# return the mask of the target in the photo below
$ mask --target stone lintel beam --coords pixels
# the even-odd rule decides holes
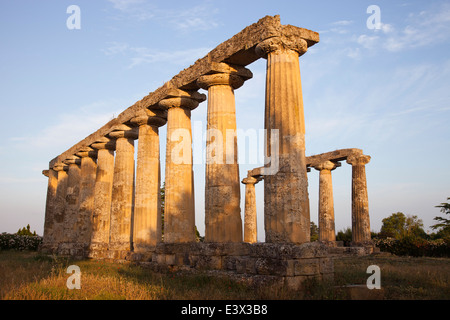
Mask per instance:
[[[328,160],[329,161],[335,162],[347,160],[348,157],[352,155],[359,155],[363,153],[364,152],[360,149],[354,148],[351,148],[347,149],[341,149],[337,150],[316,155],[308,156],[306,158],[306,163],[307,167],[313,167],[323,162]]]
[[[213,72],[217,72],[217,65],[223,62],[232,65],[245,66],[250,64],[260,58],[255,51],[256,45],[265,40],[274,37],[279,37],[293,39],[303,39],[306,43],[308,48],[319,42],[319,33],[310,30],[290,25],[281,25],[280,18],[277,14],[276,16],[267,16],[261,19],[257,22],[247,27],[229,39],[219,45],[204,57],[197,60],[194,64],[180,72],[169,81],[162,86],[135,103],[95,132],[50,161],[49,168],[51,168],[56,162],[60,162],[69,156],[78,152],[81,147],[85,146],[89,146],[101,137],[110,132],[112,127],[128,122],[131,118],[135,117],[136,111],[158,105],[159,101],[169,97],[169,92],[174,89],[191,90],[199,90],[197,79],[201,76]]]

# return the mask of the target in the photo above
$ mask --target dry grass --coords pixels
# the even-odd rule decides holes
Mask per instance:
[[[369,265],[378,265],[381,270],[381,283],[384,299],[450,299],[450,259],[440,258],[413,258],[388,256],[348,257],[335,259],[335,278],[333,282],[325,283],[310,282],[306,283],[304,292],[289,292],[283,289],[263,288],[256,290],[250,288],[241,282],[223,278],[219,278],[204,274],[155,273],[140,267],[127,264],[110,263],[91,260],[70,261],[64,258],[43,256],[35,252],[0,251],[0,299],[29,300],[159,300],[215,300],[278,299],[282,300],[295,299],[349,299],[348,294],[340,287],[349,284],[365,284],[369,275],[365,272]],[[80,290],[69,290],[66,286],[67,279],[70,275],[66,273],[66,267],[72,264],[78,265],[82,273]]]

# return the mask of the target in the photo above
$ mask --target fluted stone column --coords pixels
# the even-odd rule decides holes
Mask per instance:
[[[110,236],[109,249],[111,254],[110,258],[124,258],[127,253],[132,250],[132,231],[133,207],[134,175],[134,140],[138,138],[138,130],[125,125],[119,125],[107,136],[116,140],[116,149],[113,184],[111,206],[110,229]]]
[[[77,241],[86,253],[87,254],[91,240],[92,232],[92,222],[94,207],[94,202],[95,186],[97,165],[96,161],[97,155],[97,151],[89,147],[85,147],[75,154],[81,158],[80,171],[81,176],[80,185],[79,211],[76,226],[78,237]]]
[[[168,110],[165,176],[165,199],[164,222],[164,242],[169,243],[192,242],[196,240],[195,229],[194,193],[193,174],[192,151],[191,116],[191,111],[198,106],[199,102],[205,100],[205,95],[194,92],[188,92],[179,90],[175,90],[173,94],[159,102],[159,106]]]
[[[208,90],[207,131],[205,190],[205,241],[212,242],[242,242],[242,224],[240,204],[240,186],[236,126],[236,112],[234,90],[242,86],[244,81],[252,77],[250,70],[242,67],[235,67],[223,63],[216,65],[219,72],[202,76],[196,82],[202,88]]]
[[[265,40],[256,46],[256,53],[267,59],[266,90],[265,121],[266,137],[266,156],[279,159],[278,171],[268,173],[264,178],[265,228],[266,242],[278,242],[299,243],[310,242],[310,218],[307,175],[305,157],[305,128],[302,93],[299,64],[299,56],[307,51],[307,42],[302,39],[288,39],[276,37]],[[278,156],[274,154],[277,150],[271,150],[271,140],[272,130],[277,130],[279,135]]]
[[[81,167],[80,169],[81,159],[74,155],[63,161],[63,162],[68,165],[68,169],[67,186],[65,200],[65,209],[63,233],[64,244],[61,248],[61,254],[79,255],[79,249],[78,251],[75,245],[78,238],[77,222],[79,213],[79,208],[80,200],[79,202],[81,177]]]
[[[347,158],[347,163],[352,164],[352,241],[353,245],[362,245],[371,243],[369,208],[368,199],[365,165],[369,162],[371,158],[369,155],[352,155]]]
[[[135,199],[133,242],[134,246],[134,251],[138,253],[147,253],[157,245],[162,239],[161,213],[160,182],[161,178],[160,171],[159,127],[167,123],[167,110],[152,110],[146,109],[140,111],[135,118],[131,119],[132,124],[139,126],[139,132],[136,176]]]
[[[56,252],[60,243],[64,242],[64,227],[66,208],[66,199],[68,176],[68,166],[63,163],[56,163],[53,168],[57,173],[57,180],[56,199],[54,207],[54,218],[52,232],[54,240],[54,244],[51,251]]]
[[[58,182],[58,172],[51,168],[42,173],[48,177],[48,182],[46,202],[45,215],[44,223],[43,242],[40,251],[46,252],[51,251],[55,240],[53,232],[53,228],[55,223],[55,213],[56,197],[56,193]]]
[[[262,180],[254,177],[247,177],[242,180],[243,185],[245,183],[245,205],[244,228],[244,242],[251,243],[257,243],[257,214],[256,205],[255,184]]]
[[[97,151],[97,164],[96,177],[94,191],[94,208],[92,220],[92,231],[89,257],[104,257],[109,245],[110,217],[111,209],[112,190],[114,174],[114,160],[115,140],[103,137],[90,146]]]
[[[323,241],[332,242],[336,241],[335,230],[334,207],[333,193],[332,182],[332,178],[331,171],[340,165],[340,163],[336,163],[329,161],[324,161],[314,166],[314,168],[320,172],[319,177],[319,237],[319,241]]]

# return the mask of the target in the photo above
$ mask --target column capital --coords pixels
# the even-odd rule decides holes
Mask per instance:
[[[144,109],[140,109],[130,121],[131,124],[134,125],[138,126],[145,125],[149,125],[157,127],[161,127],[167,123],[167,110],[155,109],[149,110],[151,109],[146,108]]]
[[[90,147],[98,150],[102,149],[115,150],[116,142],[116,140],[115,139],[111,139],[104,136],[100,138],[90,145]]]
[[[211,67],[211,72],[207,74],[200,76],[197,80],[197,85],[203,89],[207,90],[210,86],[219,85],[228,85],[235,89],[241,87],[245,81],[253,77],[252,72],[248,69],[244,67],[240,66],[223,63],[213,63]]]
[[[317,171],[327,170],[331,171],[341,166],[341,163],[337,162],[334,162],[327,160],[313,165],[314,169],[319,170]]]
[[[61,171],[66,171],[68,170],[68,166],[65,164],[61,162],[60,163],[56,163],[51,169],[53,169],[53,170],[58,172]]]
[[[97,158],[97,151],[90,147],[84,147],[79,150],[79,151],[74,154],[80,157],[81,158],[88,157],[95,158],[93,159]]]
[[[129,139],[133,139],[133,140],[138,138],[138,128],[134,128],[126,125],[124,123],[113,128],[113,130],[107,134],[107,137],[114,139],[125,138]]]
[[[366,165],[371,159],[371,157],[367,155],[357,154],[353,155],[351,155],[347,157],[347,163],[352,165],[353,166],[362,165]]]
[[[286,51],[291,50],[297,52],[300,56],[304,54],[307,50],[308,46],[307,41],[301,38],[296,38],[281,36],[277,36],[266,39],[261,42],[256,46],[255,51],[257,55],[263,58],[267,58],[268,54],[275,51]]]
[[[192,110],[196,108],[200,102],[206,101],[206,95],[199,93],[196,91],[186,91],[179,89],[170,89],[166,97],[160,101],[157,105],[160,108],[164,109],[168,109],[173,107],[177,107],[186,108]]]
[[[242,181],[243,184],[255,184],[262,180],[262,177],[257,177],[249,176],[245,178]]]
[[[81,164],[81,159],[77,156],[75,155],[71,155],[73,156],[70,156],[63,161],[63,163],[69,165],[74,164],[78,165]]]

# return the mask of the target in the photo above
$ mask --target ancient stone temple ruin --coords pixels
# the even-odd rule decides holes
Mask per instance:
[[[159,88],[131,106],[93,133],[52,160],[44,173],[48,178],[48,186],[42,252],[100,259],[129,260],[157,268],[169,266],[187,269],[214,270],[272,280],[294,288],[310,277],[325,279],[333,278],[333,263],[330,253],[337,249],[336,243],[331,172],[345,161],[352,166],[352,213],[353,248],[371,248],[369,214],[365,167],[371,158],[358,149],[344,149],[311,156],[305,156],[305,127],[299,59],[312,46],[319,42],[319,34],[309,30],[280,23],[279,16],[266,16],[221,44]],[[236,131],[235,92],[253,75],[247,66],[261,58],[266,59],[265,123],[260,125],[266,130],[266,155],[270,160],[263,167],[255,168],[241,181],[237,156],[237,140],[224,133]],[[207,90],[207,148],[213,139],[210,132],[221,133],[224,140],[215,161],[206,161],[205,202],[205,242],[196,242],[194,194],[204,190],[195,190],[192,160],[191,114],[206,98],[200,90]],[[312,167],[319,172],[319,241],[310,242],[310,214],[307,173]],[[264,216],[265,242],[257,243],[255,183],[264,183]],[[162,226],[160,190],[161,185],[159,128],[167,125],[165,165],[165,193],[164,222]],[[245,209],[240,209],[241,182],[245,187]],[[135,160],[136,139],[138,148]]]

